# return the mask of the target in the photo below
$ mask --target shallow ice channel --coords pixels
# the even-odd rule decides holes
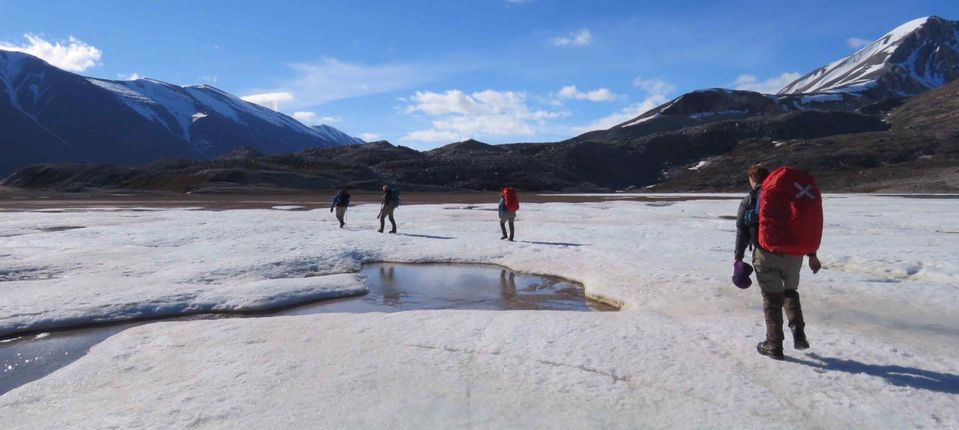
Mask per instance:
[[[615,307],[586,298],[582,285],[556,277],[518,273],[500,266],[460,264],[415,264],[372,263],[363,265],[361,272],[367,279],[368,294],[362,296],[322,301],[268,313],[229,315],[204,315],[162,319],[162,321],[235,317],[267,317],[329,313],[387,312],[448,309],[493,310],[614,311]],[[91,347],[117,333],[133,326],[150,323],[149,320],[50,332],[0,341],[0,395],[19,386],[42,377],[82,357]]]

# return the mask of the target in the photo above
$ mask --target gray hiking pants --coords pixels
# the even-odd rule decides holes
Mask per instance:
[[[757,247],[753,255],[753,264],[762,295],[767,340],[775,346],[781,347],[784,338],[783,331],[783,309],[785,309],[790,328],[793,332],[804,329],[804,323],[798,290],[799,280],[799,275],[803,262],[803,257],[769,252]]]

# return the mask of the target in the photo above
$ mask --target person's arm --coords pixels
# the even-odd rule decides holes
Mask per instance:
[[[812,253],[807,255],[809,260],[808,265],[815,275],[822,267],[821,261],[818,258],[817,253]]]
[[[737,229],[735,247],[735,260],[739,261],[743,259],[747,247],[751,239],[751,233],[750,228],[745,222],[745,214],[750,197],[749,195],[741,201],[738,210],[736,224]]]

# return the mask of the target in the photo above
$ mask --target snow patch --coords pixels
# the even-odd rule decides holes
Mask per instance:
[[[806,104],[815,103],[838,102],[843,101],[843,96],[839,94],[815,94],[801,97],[801,103]]]
[[[661,115],[658,113],[655,114],[644,118],[641,118],[637,120],[627,124],[622,127],[628,127],[633,126],[652,120],[659,117]]]

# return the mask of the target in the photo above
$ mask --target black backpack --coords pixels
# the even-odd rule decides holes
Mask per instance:
[[[397,207],[400,205],[400,190],[397,188],[392,188],[394,189],[390,189],[390,199],[392,206]]]

